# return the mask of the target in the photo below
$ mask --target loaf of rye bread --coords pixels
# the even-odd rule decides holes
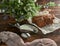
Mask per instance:
[[[44,27],[45,26],[53,23],[53,19],[56,17],[52,14],[49,14],[40,16],[35,16],[32,18],[32,22],[36,24],[36,25],[40,27]]]

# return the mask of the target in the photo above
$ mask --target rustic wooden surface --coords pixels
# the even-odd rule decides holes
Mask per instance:
[[[31,37],[27,39],[23,39],[24,40],[24,42],[30,42],[36,39],[41,39],[41,38],[50,38],[50,39],[53,39],[57,43],[58,46],[60,46],[60,29],[57,30],[49,34],[46,34],[46,35],[42,34],[41,30],[39,33],[36,34],[31,34]],[[2,14],[0,14],[0,33],[1,31],[11,31],[11,32],[14,32],[17,33],[18,35],[20,35],[20,30],[17,28],[16,27],[12,27],[12,26],[8,25],[8,23],[15,23],[14,19],[7,17],[7,19],[5,18],[5,16],[2,16]],[[60,14],[60,12],[59,11],[60,11],[60,8],[59,9],[57,7],[55,7],[55,10],[56,11],[55,14]],[[60,15],[56,15],[56,17],[60,18]],[[38,1],[38,3],[41,3],[39,1],[42,1],[40,0]],[[58,9],[58,10],[57,9]],[[58,10],[59,10],[59,11]],[[57,11],[58,11],[58,12]]]
[[[41,39],[41,38],[50,38],[50,39],[53,39],[57,43],[58,46],[60,46],[60,29],[57,30],[49,34],[46,34],[46,35],[43,34],[43,35],[41,31],[38,33],[37,34],[31,34],[31,37],[27,39],[23,39],[24,40],[24,42],[30,42],[36,39]],[[15,23],[14,19],[11,18],[10,19],[8,17],[6,18],[7,20],[2,19],[4,18],[3,15],[0,15],[0,31],[11,31],[11,32],[14,32],[17,33],[19,35],[21,34],[19,29],[15,27],[12,27],[12,26],[8,25],[8,23],[12,23],[12,22]],[[55,15],[60,18],[60,15]],[[7,20],[9,20],[7,21]],[[4,21],[3,20],[4,20]],[[9,21],[9,22],[8,22]]]

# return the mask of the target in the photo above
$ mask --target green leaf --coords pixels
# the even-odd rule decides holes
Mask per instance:
[[[33,17],[36,13],[38,10],[39,12],[40,6],[35,3],[35,0],[20,0],[20,3],[19,0],[9,0],[7,3],[7,0],[4,0],[2,4],[1,6],[0,4],[0,10],[2,7],[2,9],[6,8],[8,10],[5,10],[5,14],[6,13],[8,12],[13,18],[13,15],[15,19],[20,20],[22,16],[23,19],[28,19],[29,17]]]

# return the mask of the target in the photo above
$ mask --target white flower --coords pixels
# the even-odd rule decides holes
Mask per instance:
[[[35,3],[37,0],[34,0]]]
[[[17,1],[20,3],[20,0]]]

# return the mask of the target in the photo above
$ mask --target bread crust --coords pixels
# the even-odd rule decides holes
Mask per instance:
[[[36,25],[40,27],[44,27],[45,26],[53,23],[53,20],[55,16],[52,14],[48,14],[48,15],[36,16],[35,15],[32,19],[32,22],[36,24]]]

